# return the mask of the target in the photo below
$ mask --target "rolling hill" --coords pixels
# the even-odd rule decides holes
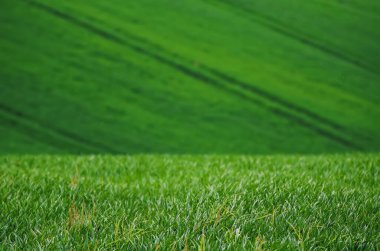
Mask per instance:
[[[380,95],[380,29],[380,2],[371,0],[329,1],[221,0],[196,0],[174,1],[170,0],[108,1],[59,1],[22,0],[0,2],[0,153],[261,153],[315,153],[380,150]]]

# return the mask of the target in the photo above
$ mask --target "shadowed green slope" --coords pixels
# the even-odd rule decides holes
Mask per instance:
[[[0,137],[0,153],[47,152],[55,153],[122,152],[222,153],[323,152],[380,150],[380,134],[377,129],[380,115],[379,99],[378,42],[380,35],[372,23],[378,19],[377,13],[365,8],[373,2],[356,7],[322,1],[303,3],[289,0],[286,8],[283,3],[259,1],[196,1],[143,0],[134,2],[115,0],[110,2],[98,1],[55,2],[27,0],[1,3],[0,18]],[[322,15],[329,18],[321,23],[315,17]],[[324,30],[327,21],[331,30]]]

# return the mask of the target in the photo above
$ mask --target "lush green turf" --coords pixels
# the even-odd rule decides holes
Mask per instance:
[[[380,247],[380,155],[366,155],[292,156],[257,157],[243,156],[166,156],[148,155],[128,157],[106,156],[67,157],[57,156],[5,156],[0,158],[0,248],[45,249],[95,249],[140,250],[195,249],[200,246],[210,250],[226,249],[231,250],[273,249],[304,250],[314,249],[319,250],[374,250]]]
[[[168,0],[110,1],[94,0],[90,3],[83,1],[20,0],[0,2],[0,153],[7,153],[192,153],[317,153],[351,151],[380,151],[380,116],[379,95],[380,91],[379,2],[374,0],[329,1],[325,0],[308,1],[240,0],[192,0],[176,1]]]
[[[90,1],[9,0],[0,2],[0,249],[82,250],[202,250],[297,250],[321,249],[336,250],[378,250],[380,246],[380,155],[375,153],[380,150],[380,29],[380,2],[376,0],[186,0]],[[105,155],[114,153],[150,153],[154,155]],[[317,153],[330,155],[285,155],[290,154]],[[96,155],[63,155],[79,153]],[[269,155],[254,157],[252,153]],[[158,155],[163,153],[188,155]]]

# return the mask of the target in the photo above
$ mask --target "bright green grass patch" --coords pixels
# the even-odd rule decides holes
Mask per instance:
[[[379,185],[380,155],[282,156],[255,157],[247,156],[156,156],[152,155],[134,156],[85,156],[81,157],[43,156],[16,156],[0,157],[0,248],[49,249],[122,249],[126,250],[209,249],[250,250],[255,248],[274,249],[377,249],[380,244],[380,189]]]

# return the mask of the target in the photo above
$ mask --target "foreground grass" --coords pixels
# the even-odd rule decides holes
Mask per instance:
[[[0,158],[0,248],[47,249],[142,249],[147,250],[186,249],[326,249],[377,249],[380,244],[380,189],[379,185],[380,155],[342,155],[338,156],[276,156],[272,157],[226,156],[127,156],[123,157],[101,156],[66,157],[58,156],[8,156]]]

